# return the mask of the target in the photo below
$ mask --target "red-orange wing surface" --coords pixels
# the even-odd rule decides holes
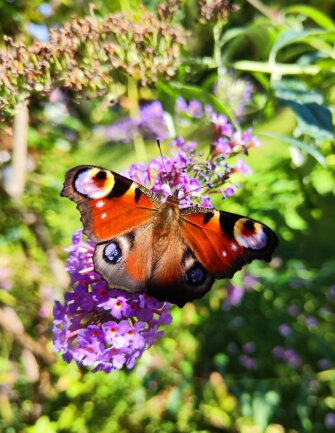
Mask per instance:
[[[181,210],[181,215],[182,235],[185,241],[197,258],[208,271],[216,278],[230,278],[246,264],[255,259],[270,261],[272,254],[278,243],[278,240],[274,232],[267,226],[258,221],[240,215],[212,209],[192,207]]]
[[[85,234],[91,239],[96,242],[106,241],[130,231],[144,224],[150,220],[154,211],[160,206],[160,202],[158,198],[147,189],[141,185],[129,179],[118,174],[102,168],[93,166],[78,166],[69,170],[66,175],[63,189],[60,195],[68,197],[75,202],[80,212]]]

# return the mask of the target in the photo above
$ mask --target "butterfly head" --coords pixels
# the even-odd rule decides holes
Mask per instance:
[[[172,206],[178,206],[180,201],[179,196],[180,189],[177,188],[173,193],[173,194],[168,197],[166,203]]]

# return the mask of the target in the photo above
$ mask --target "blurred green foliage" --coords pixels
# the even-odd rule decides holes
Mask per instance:
[[[3,333],[0,345],[0,430],[4,432],[50,433],[197,432],[285,433],[334,431],[335,426],[334,309],[335,295],[334,219],[335,167],[333,120],[335,97],[334,23],[335,6],[333,1],[277,2],[241,1],[239,9],[223,20],[201,18],[196,1],[186,0],[174,11],[174,2],[145,1],[147,8],[157,15],[157,6],[171,8],[171,24],[177,22],[190,32],[180,65],[171,72],[170,80],[163,79],[143,85],[130,73],[122,83],[109,73],[115,94],[94,95],[89,99],[76,87],[61,87],[63,83],[48,76],[50,89],[31,93],[29,104],[28,151],[17,155],[17,130],[10,117],[20,118],[22,108],[4,107],[6,120],[1,127],[0,148],[0,323]],[[155,145],[138,137],[133,145],[109,143],[102,130],[125,114],[136,116],[140,101],[158,98],[173,118],[176,97],[180,96],[211,104],[214,108],[245,128],[252,126],[264,145],[248,157],[254,172],[248,179],[242,179],[239,193],[224,203],[217,197],[217,207],[259,218],[277,230],[281,242],[272,264],[254,263],[233,279],[233,285],[243,287],[245,293],[240,303],[228,306],[229,283],[221,280],[204,299],[173,310],[174,319],[160,343],[147,352],[134,370],[93,374],[52,356],[51,314],[53,299],[60,299],[69,284],[64,269],[66,255],[63,250],[69,243],[72,232],[81,226],[78,211],[59,196],[66,169],[81,163],[93,163],[118,171],[138,159],[158,155]],[[32,41],[28,24],[57,25],[68,23],[72,15],[103,19],[111,13],[141,10],[138,2],[85,2],[63,1],[48,4],[41,2],[12,2],[1,0],[0,32],[29,47]],[[228,93],[235,81],[247,79],[255,89],[242,117],[238,120]],[[211,142],[211,131],[195,121],[179,127],[178,133],[199,142],[204,148]],[[91,77],[100,67],[84,55],[77,62]],[[13,194],[10,185],[20,182],[24,192]],[[25,88],[16,88],[20,101],[26,97]],[[253,277],[253,287],[246,290],[245,280]]]

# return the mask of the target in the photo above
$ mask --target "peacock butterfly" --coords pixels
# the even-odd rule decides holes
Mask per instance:
[[[97,243],[94,254],[94,263],[95,269],[111,287],[124,289],[130,292],[144,292],[160,301],[168,301],[182,307],[185,303],[201,297],[209,291],[215,279],[230,278],[246,264],[255,259],[270,261],[272,254],[278,243],[275,233],[268,227],[260,222],[243,216],[214,209],[196,206],[180,209],[177,191],[163,204],[156,195],[142,185],[116,173],[96,166],[82,165],[70,169],[67,173],[61,195],[68,197],[76,203],[80,212],[85,234]]]

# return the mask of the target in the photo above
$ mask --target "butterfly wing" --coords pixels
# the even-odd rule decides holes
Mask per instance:
[[[181,307],[186,303],[202,296],[209,291],[214,281],[213,276],[206,270],[186,244],[181,234],[179,217],[175,216],[170,219],[167,218],[156,224],[157,232],[153,226],[153,262],[152,271],[146,285],[148,295],[152,296],[161,301],[166,301],[176,304]],[[164,231],[164,225],[169,229]]]
[[[272,230],[260,222],[237,215],[210,209],[193,207],[181,210],[179,214],[171,211],[171,203],[162,205],[158,198],[143,186],[116,173],[94,166],[78,166],[67,172],[63,190],[61,194],[75,201],[80,212],[85,234],[97,243],[94,254],[95,270],[100,273],[110,286],[122,288],[132,292],[145,292],[159,300],[172,302],[181,307],[187,302],[203,296],[211,287],[215,278],[229,278],[245,264],[257,259],[270,260],[278,241]]]
[[[152,258],[151,249],[144,243],[146,247],[139,249],[139,242],[150,242],[152,218],[161,204],[158,198],[142,185],[111,171],[98,167],[85,165],[70,169],[67,173],[61,195],[69,198],[75,202],[80,212],[85,235],[97,243],[94,254],[94,261],[95,269],[108,283],[112,287],[119,287],[133,292],[145,290],[145,282],[149,277]]]
[[[207,208],[192,208],[182,209],[180,215],[182,227],[182,235],[188,245],[202,265],[217,279],[226,278],[230,278],[246,264],[255,259],[270,261],[273,252],[278,244],[278,240],[274,232],[267,226],[258,221],[239,215]]]
[[[131,231],[135,228],[149,221],[154,211],[160,206],[160,202],[158,198],[143,186],[129,179],[118,174],[102,168],[94,166],[78,166],[69,170],[66,174],[64,185],[61,195],[69,198],[75,202],[80,212],[85,234],[91,239],[96,242],[100,242],[109,240],[115,237]]]

